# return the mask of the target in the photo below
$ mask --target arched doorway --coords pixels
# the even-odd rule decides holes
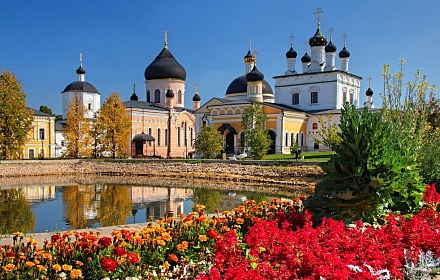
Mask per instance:
[[[225,147],[225,152],[228,153],[234,153],[234,134],[229,132],[226,136]]]
[[[272,130],[269,130],[268,133],[272,142],[270,146],[270,148],[267,153],[268,154],[275,154],[276,140],[276,132]]]

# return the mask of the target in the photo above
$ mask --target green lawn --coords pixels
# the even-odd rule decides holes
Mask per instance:
[[[291,160],[295,161],[314,162],[325,162],[329,160],[333,153],[332,151],[326,151],[324,152],[302,152],[300,156],[300,158],[304,157],[304,159],[295,159],[295,154],[277,154],[265,155],[262,160]]]

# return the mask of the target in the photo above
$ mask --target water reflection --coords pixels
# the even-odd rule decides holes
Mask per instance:
[[[253,199],[258,202],[276,197],[294,198],[303,193],[291,192],[280,194],[275,192],[276,188],[269,188],[227,185],[229,187],[214,185],[211,181],[201,185],[188,182],[175,183],[176,181],[163,182],[155,181],[161,186],[116,184],[116,179],[112,178],[109,182],[96,183],[91,180],[81,181],[82,183],[71,183],[59,186],[54,185],[32,186],[8,186],[0,187],[0,234],[9,234],[16,231],[25,232],[49,232],[60,230],[94,228],[101,226],[105,226],[147,222],[152,218],[157,219],[165,215],[177,217],[182,213],[187,214],[198,204],[204,204],[206,212],[213,213],[217,208],[221,211],[228,210],[241,205],[246,199]],[[246,191],[253,188],[259,190],[256,192]]]

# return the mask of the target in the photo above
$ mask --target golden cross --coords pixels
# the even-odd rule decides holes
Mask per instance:
[[[248,36],[249,44],[249,50],[251,50],[252,36]]]
[[[317,15],[317,20],[318,26],[319,28],[321,18],[321,14],[324,12],[321,8],[321,7],[318,6],[318,7],[314,13],[315,14]]]
[[[308,53],[308,46],[309,42],[307,39],[305,42],[306,49],[306,53]]]
[[[196,94],[198,94],[198,83],[195,84],[196,88]]]
[[[133,86],[134,90],[134,94],[136,91],[136,84],[134,82]]]
[[[293,41],[294,35],[292,34],[291,33],[289,37],[290,39],[290,44],[292,48],[293,45]]]
[[[370,84],[372,79],[370,75],[368,78],[369,83],[369,87],[370,89]]]
[[[346,39],[348,36],[349,35],[345,34],[341,37],[343,37],[344,43],[344,48],[346,45]]]
[[[82,67],[82,56],[83,56],[81,52],[80,54],[80,67]]]
[[[331,26],[328,31],[329,31],[330,35],[330,40],[332,38],[332,34],[334,30],[333,26],[332,28]]]

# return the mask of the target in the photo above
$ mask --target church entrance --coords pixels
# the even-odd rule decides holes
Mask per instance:
[[[135,152],[136,156],[142,156],[143,154],[143,141],[135,141]]]
[[[275,154],[275,150],[276,144],[275,146],[276,140],[276,135],[275,131],[271,130],[269,130],[268,133],[272,142],[270,146],[270,148],[267,153],[268,154]]]
[[[229,132],[226,136],[226,139],[225,144],[226,144],[225,148],[225,152],[228,154],[234,153],[235,152],[234,148],[234,134]]]

